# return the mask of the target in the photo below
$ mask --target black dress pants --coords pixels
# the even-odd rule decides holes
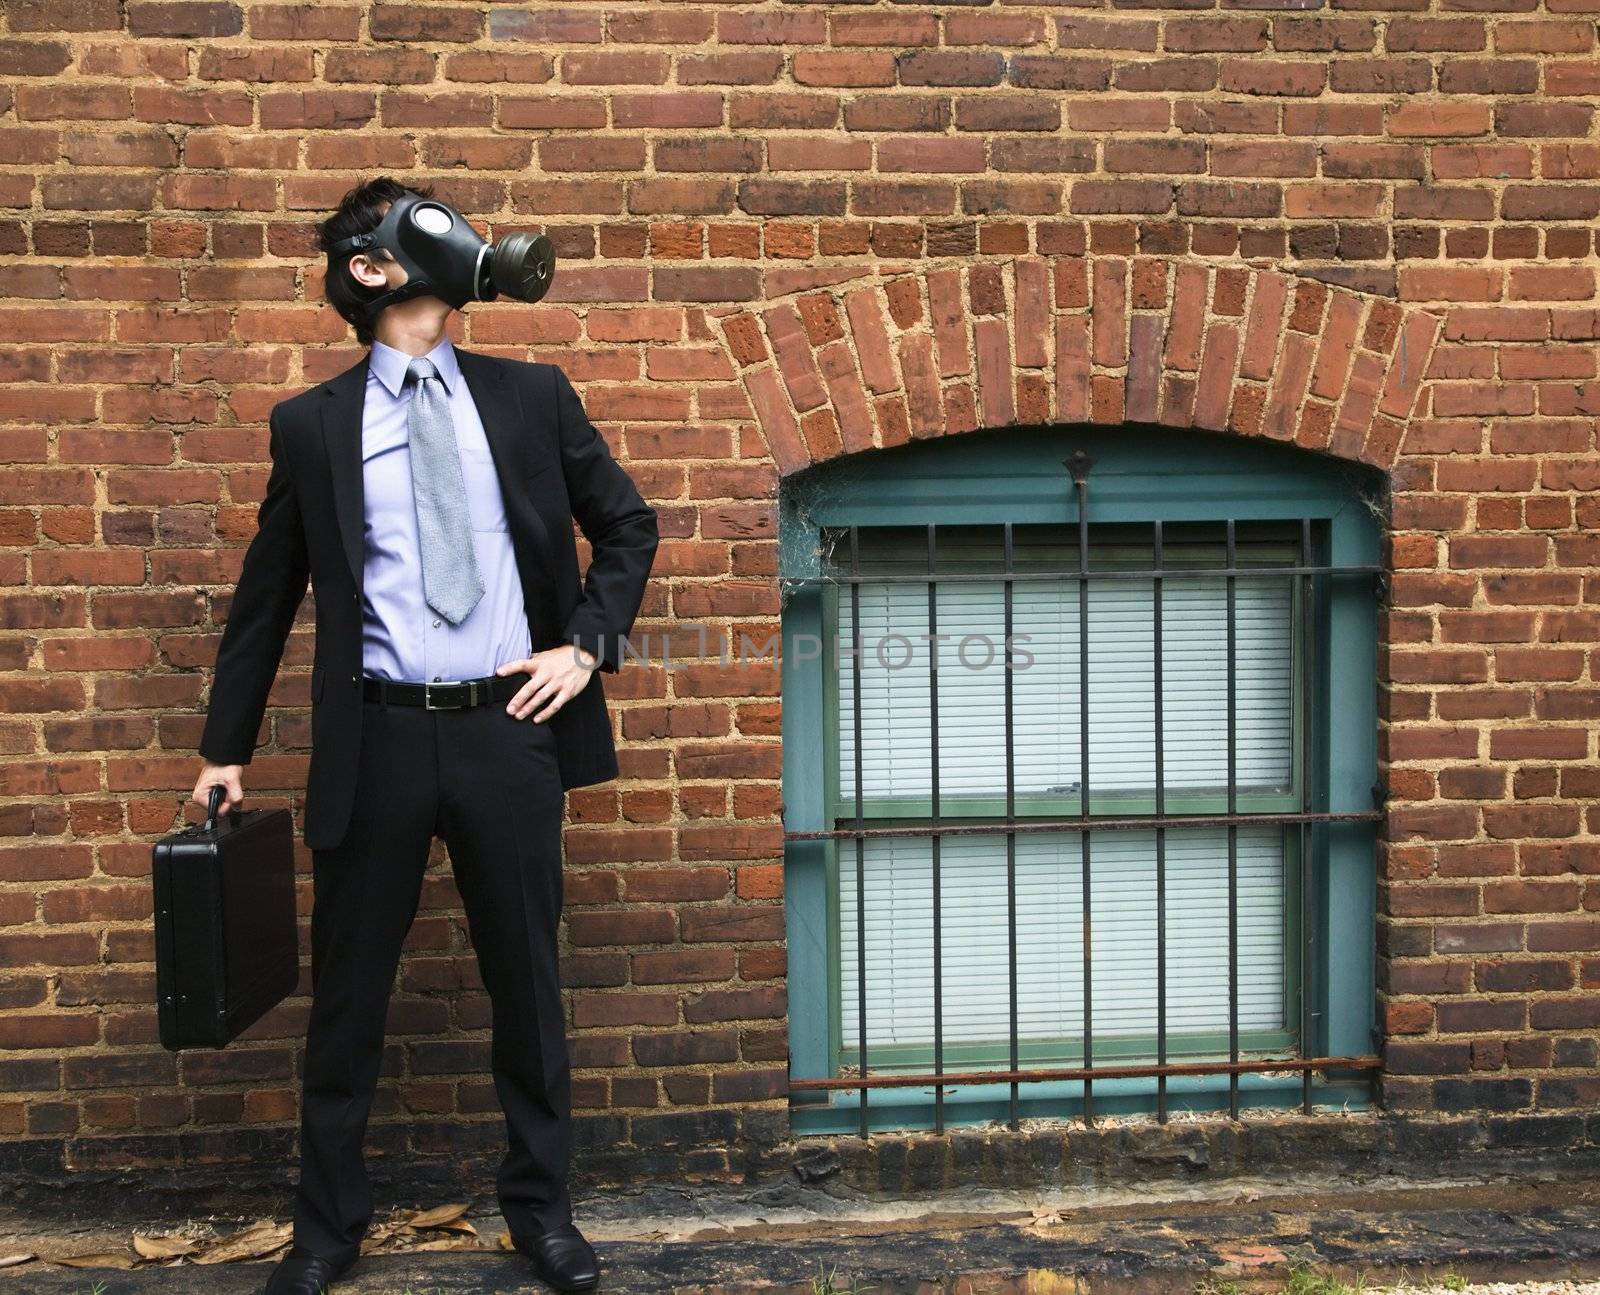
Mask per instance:
[[[374,1209],[362,1148],[381,1061],[388,1005],[401,948],[417,910],[423,875],[434,835],[445,840],[483,982],[492,1002],[492,1074],[505,1119],[508,1148],[496,1181],[502,1213],[513,1232],[534,1234],[569,1220],[570,1072],[558,975],[557,928],[563,902],[561,835],[564,800],[550,725],[508,715],[505,700],[467,708],[434,710],[366,700],[357,790],[347,837],[334,849],[313,852],[312,970],[313,1004],[307,1032],[303,1080],[300,1175],[294,1214],[294,1242],[341,1264],[356,1257]]]

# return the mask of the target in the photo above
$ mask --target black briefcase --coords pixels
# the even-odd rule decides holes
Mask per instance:
[[[294,990],[298,979],[299,956],[296,912],[292,813],[285,808],[217,813],[226,791],[216,784],[210,788],[207,819],[158,841],[152,849],[159,1036],[164,1048],[224,1046]]]

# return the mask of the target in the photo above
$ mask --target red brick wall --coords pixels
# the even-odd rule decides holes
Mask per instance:
[[[0,742],[0,1133],[67,1142],[72,1165],[262,1146],[241,1136],[292,1131],[301,995],[228,1051],[171,1057],[155,1043],[147,881],[150,842],[183,819],[217,638],[266,477],[266,411],[357,358],[348,330],[322,305],[309,225],[361,174],[427,178],[488,227],[546,229],[562,256],[545,304],[474,307],[461,326],[467,345],[561,364],[661,515],[664,540],[641,630],[710,621],[763,640],[775,625],[773,497],[780,472],[849,449],[1010,420],[1131,418],[1283,438],[1388,467],[1393,484],[1393,609],[1386,618],[1383,751],[1393,813],[1381,866],[1380,980],[1391,1108],[1512,1111],[1593,1106],[1600,1011],[1600,827],[1593,745],[1597,663],[1595,218],[1600,212],[1595,0],[1481,0],[1435,13],[1414,1],[1172,6],[242,4],[206,0],[8,0],[0,43],[0,313],[4,351]],[[578,1099],[595,1142],[731,1141],[782,1125],[785,1050],[776,673],[710,662],[670,671],[632,667],[609,685],[623,734],[623,779],[570,796],[566,938]],[[495,1137],[486,1014],[441,846],[400,976],[379,1116],[450,1142],[462,1121]],[[289,644],[247,787],[254,804],[297,803],[308,760],[309,601]]]

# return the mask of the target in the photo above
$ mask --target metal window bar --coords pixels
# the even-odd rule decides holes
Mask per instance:
[[[1316,931],[1313,922],[1313,881],[1311,865],[1312,827],[1304,818],[1298,826],[1300,886],[1300,970],[1299,1033],[1302,1049],[1311,1051],[1315,1046],[1313,1031],[1313,975],[1315,968]],[[1300,634],[1303,643],[1304,661],[1301,674],[1301,710],[1308,717],[1313,713],[1314,649],[1313,623],[1315,586],[1312,575],[1301,575]],[[1303,812],[1310,812],[1313,806],[1314,773],[1312,765],[1315,749],[1312,739],[1312,726],[1307,717],[1301,727],[1301,806]],[[1309,519],[1302,519],[1300,531],[1301,562],[1309,567],[1312,560],[1312,529]],[[1313,1097],[1310,1070],[1302,1076],[1302,1112],[1307,1115],[1312,1113]]]
[[[1068,461],[1077,499],[1078,559],[1078,626],[1079,670],[1078,722],[1080,737],[1080,808],[1081,884],[1083,1032],[1082,1049],[1084,1074],[1082,1084],[1082,1112],[1086,1126],[1094,1125],[1093,1080],[1089,1072],[1093,1069],[1091,835],[1088,825],[1091,811],[1090,759],[1088,572],[1089,537],[1088,516],[1088,472],[1093,463],[1081,449]]]
[[[1230,820],[1227,826],[1228,956],[1229,994],[1229,1059],[1232,1064],[1239,1061],[1238,899],[1237,866],[1237,725],[1237,630],[1235,572],[1237,565],[1236,527],[1234,519],[1227,519],[1225,542],[1227,574],[1225,581],[1226,629],[1226,730],[1227,810]],[[1229,1074],[1229,1117],[1237,1121],[1239,1114],[1239,1075],[1235,1070]]]
[[[1155,831],[1156,861],[1157,983],[1157,1063],[1162,1069],[1157,1078],[1157,1119],[1164,1124],[1168,1119],[1167,1034],[1166,852],[1166,828],[1159,821]],[[1160,575],[1152,579],[1153,601],[1153,687],[1155,815],[1158,820],[1165,819],[1165,772],[1163,618],[1164,584]],[[1158,518],[1153,524],[1152,562],[1155,569],[1162,568],[1164,543],[1163,524]]]
[[[943,1073],[943,978],[941,900],[941,837],[936,834],[930,839],[932,900],[934,1055],[935,1133],[944,1133],[944,1090],[936,1078]],[[930,522],[927,527],[929,667],[931,768],[930,820],[933,826],[938,827],[940,816],[937,591],[936,526]],[[863,764],[857,747],[858,757],[855,762],[858,767]]]
[[[1383,576],[1384,568],[1374,565],[1321,566],[1301,564],[1286,564],[1256,567],[1242,566],[1230,572],[1226,566],[1214,568],[1164,568],[1155,566],[1143,569],[1103,568],[1080,573],[1077,568],[1018,570],[1006,576],[1012,581],[1035,581],[1058,582],[1065,578],[1091,581],[1144,580],[1166,577],[1196,578],[1253,577],[1281,578],[1295,576],[1345,576],[1358,575]],[[817,576],[782,575],[779,582],[785,586],[869,584],[874,585],[905,583],[927,585],[927,574],[879,573],[833,573]],[[997,574],[986,572],[946,572],[937,577],[940,585],[964,582],[994,582]]]
[[[1012,523],[1003,527],[1006,676],[1004,705],[1005,815],[1000,821],[950,822],[941,819],[938,743],[937,591],[945,582],[996,579],[989,573],[938,573],[936,525],[927,525],[927,574],[862,573],[859,527],[848,527],[848,570],[791,582],[840,584],[850,589],[851,644],[861,650],[861,585],[915,580],[928,588],[931,796],[929,821],[867,825],[864,809],[862,671],[852,672],[852,727],[855,749],[852,823],[845,827],[785,832],[786,840],[847,840],[855,842],[858,1062],[856,1076],[790,1079],[791,1090],[859,1090],[860,1134],[869,1133],[869,1089],[934,1086],[936,1131],[943,1132],[945,1088],[1008,1082],[1011,1127],[1019,1127],[1019,1085],[1054,1080],[1081,1080],[1084,1120],[1093,1124],[1093,1082],[1098,1078],[1155,1078],[1158,1119],[1167,1120],[1168,1079],[1175,1076],[1228,1075],[1230,1115],[1239,1117],[1239,1075],[1301,1072],[1303,1110],[1311,1112],[1313,1072],[1332,1069],[1375,1070],[1381,1065],[1376,1056],[1316,1056],[1316,914],[1311,849],[1317,825],[1382,821],[1382,811],[1333,812],[1316,809],[1314,755],[1315,596],[1327,577],[1382,576],[1382,567],[1318,565],[1314,560],[1312,522],[1300,520],[1299,561],[1293,565],[1239,566],[1235,520],[1225,522],[1226,564],[1221,568],[1167,568],[1163,523],[1153,524],[1152,566],[1146,570],[1089,568],[1088,457],[1069,459],[1078,503],[1076,569],[1016,571]],[[865,846],[870,838],[930,837],[933,894],[934,1054],[932,1073],[868,1071]],[[997,833],[1006,836],[1010,1067],[1006,1069],[946,1071],[943,1040],[940,845],[945,836]],[[1075,580],[1078,586],[1080,802],[1077,816],[1024,818],[1016,814],[1015,717],[1011,671],[1015,581],[1028,579]],[[1090,798],[1088,588],[1095,579],[1149,579],[1154,595],[1154,815],[1094,815]],[[1082,1065],[1023,1068],[1019,1061],[1016,845],[1019,832],[1078,833],[1082,857],[1083,1022]],[[1092,986],[1091,837],[1097,832],[1154,828],[1156,849],[1157,1047],[1155,1064],[1096,1065],[1093,1055]],[[1168,814],[1165,797],[1163,612],[1164,582],[1210,577],[1225,580],[1227,629],[1227,812]],[[1238,808],[1236,579],[1256,577],[1288,578],[1299,585],[1298,609],[1300,742],[1300,809],[1241,813]],[[1171,829],[1224,826],[1228,833],[1229,1023],[1228,1059],[1173,1062],[1168,1057],[1166,838]],[[1298,1057],[1240,1058],[1237,827],[1276,823],[1299,834]]]
[[[858,946],[860,951],[857,968],[859,1072],[864,1079],[868,1073],[867,1032],[867,981],[865,957],[866,927],[865,896],[865,858],[863,761],[855,761],[853,794],[855,825],[857,829],[855,855]],[[852,707],[855,750],[862,750],[862,689],[861,671],[854,671]],[[861,641],[860,622],[860,582],[851,582],[851,642],[854,646]],[[849,535],[849,562],[852,576],[860,574],[859,528],[851,525]],[[869,1135],[869,1089],[863,1084],[859,1097],[860,1134],[864,1139]]]
[[[1005,782],[1005,815],[1008,823],[1015,821],[1015,724],[1012,638],[1014,631],[1014,588],[1010,578],[1015,562],[1013,524],[1006,521],[1003,530],[1003,555],[1006,577],[1003,583],[1004,708]],[[1019,1021],[1019,996],[1016,870],[1016,833],[1008,830],[1006,837],[1009,1013],[1008,1020],[1010,1069],[1015,1073],[1020,1066]],[[1020,1085],[1014,1078],[1009,1085],[1008,1101],[1009,1125],[1014,1132],[1020,1129]]]

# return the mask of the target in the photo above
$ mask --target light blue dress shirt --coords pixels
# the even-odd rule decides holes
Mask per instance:
[[[453,627],[425,603],[406,414],[414,389],[404,382],[411,357],[378,341],[372,344],[364,401],[362,437],[364,513],[363,670],[369,676],[412,682],[461,680],[492,675],[498,665],[531,655],[531,636],[499,482],[483,425],[448,337],[428,354],[447,390],[473,526],[472,543],[486,592],[462,623]]]

